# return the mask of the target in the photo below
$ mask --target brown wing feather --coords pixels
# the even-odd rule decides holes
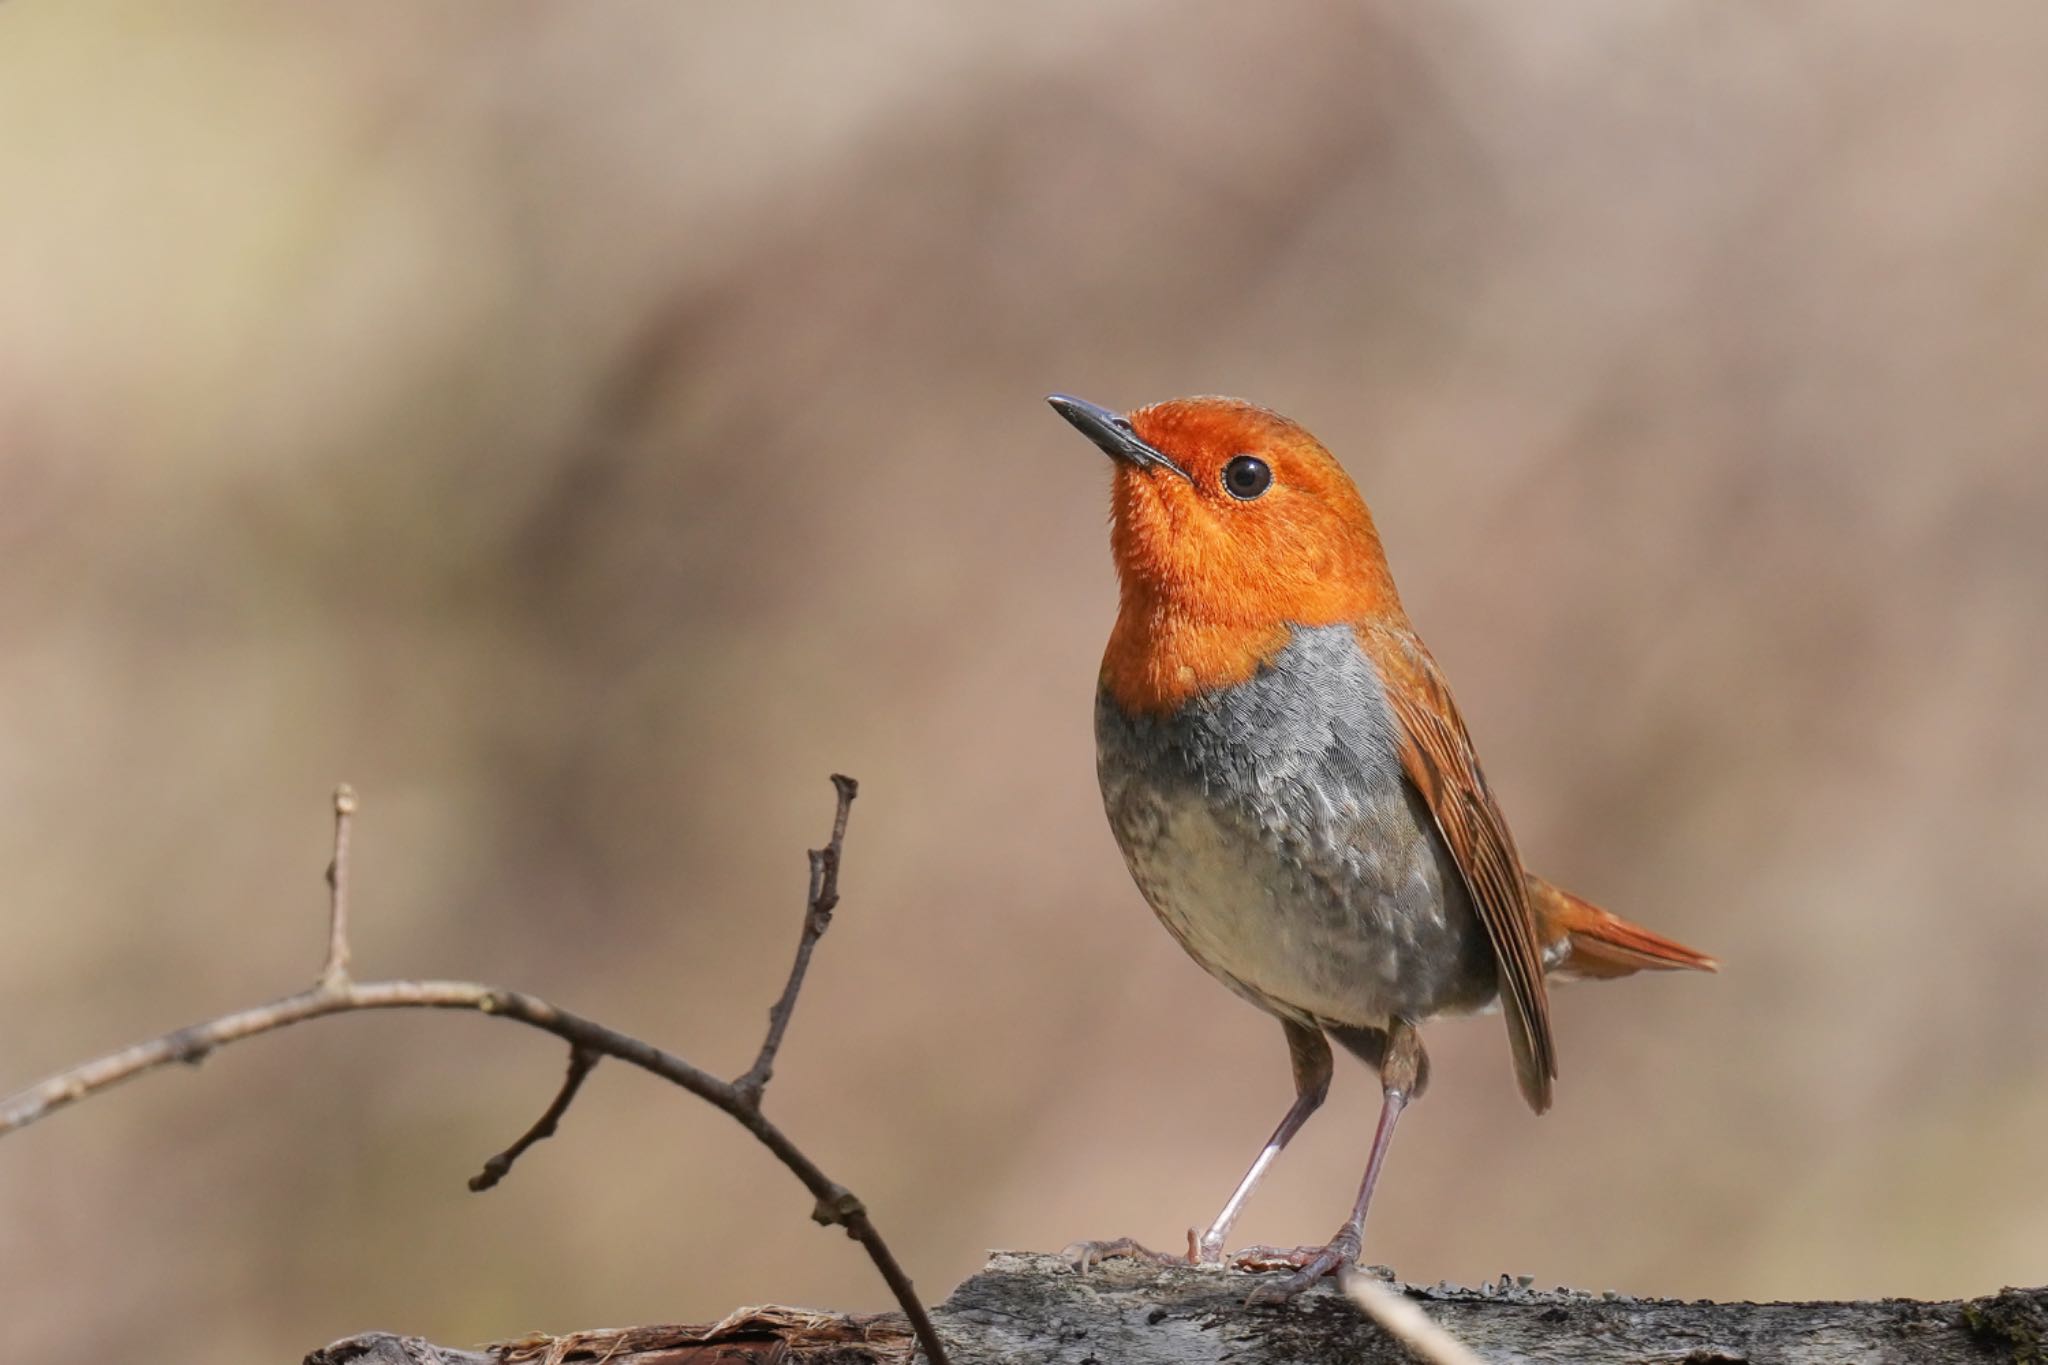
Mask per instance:
[[[1362,646],[1382,672],[1390,705],[1403,730],[1402,761],[1405,774],[1423,796],[1458,867],[1493,947],[1518,1081],[1528,1103],[1539,1114],[1549,1107],[1556,1068],[1537,927],[1519,858],[1504,819],[1482,774],[1468,733],[1433,658],[1410,630],[1370,625],[1359,630]]]

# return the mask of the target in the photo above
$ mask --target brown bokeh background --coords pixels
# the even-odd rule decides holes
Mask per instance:
[[[1129,1233],[1166,1246],[1213,1211],[1289,1095],[1279,1031],[1186,963],[1131,890],[1096,803],[1089,698],[1112,603],[1102,460],[1041,405],[1054,388],[1117,405],[1222,390],[1296,414],[1340,452],[1375,505],[1412,613],[1449,672],[1531,862],[1574,888],[1725,957],[1721,978],[1641,979],[1561,995],[1559,1107],[1539,1122],[1518,1103],[1497,1018],[1433,1028],[1438,1081],[1396,1146],[1367,1249],[1417,1280],[1496,1275],[1681,1296],[1955,1295],[2048,1278],[2048,913],[2048,161],[2048,10],[2036,5],[1673,3],[1213,6],[155,4],[14,0],[0,23],[0,1087],[309,979],[319,956],[329,787],[359,787],[357,956],[367,973],[470,975],[535,989],[732,1072],[745,1065],[784,967],[836,768],[860,777],[840,918],[820,955],[769,1104],[827,1167],[863,1193],[923,1289],[940,1296],[991,1248]],[[620,1067],[603,1068],[561,1134],[488,1197],[462,1184],[552,1093],[562,1057],[548,1040],[477,1019],[332,1020],[134,1084],[0,1144],[0,1320],[23,1360],[276,1361],[371,1325],[461,1342],[533,1330],[714,1316],[745,1301],[879,1308],[886,1297],[855,1247],[808,1224],[803,1191],[721,1116]],[[1354,1065],[1243,1223],[1248,1240],[1319,1240],[1350,1199],[1377,1094]]]

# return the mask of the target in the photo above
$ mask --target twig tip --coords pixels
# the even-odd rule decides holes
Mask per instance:
[[[469,1191],[481,1193],[495,1187],[510,1171],[514,1163],[533,1145],[554,1135],[585,1080],[602,1058],[600,1051],[584,1043],[573,1043],[571,1049],[566,1074],[557,1094],[538,1120],[507,1149],[489,1158],[480,1172],[467,1181]]]

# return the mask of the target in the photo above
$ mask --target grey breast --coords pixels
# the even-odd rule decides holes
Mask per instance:
[[[1298,628],[1277,660],[1246,682],[1196,700],[1170,716],[1130,715],[1104,692],[1097,701],[1098,770],[1109,820],[1139,888],[1166,927],[1203,966],[1254,1003],[1285,1017],[1366,1027],[1486,1004],[1494,992],[1495,972],[1489,947],[1455,868],[1420,797],[1401,773],[1397,727],[1379,678],[1347,626]]]

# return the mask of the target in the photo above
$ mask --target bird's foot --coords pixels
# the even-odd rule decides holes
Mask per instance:
[[[1303,1268],[1329,1250],[1328,1245],[1284,1247],[1265,1244],[1252,1244],[1239,1249],[1227,1257],[1230,1268],[1249,1273],[1262,1273]]]
[[[1246,1247],[1232,1259],[1240,1269],[1255,1272],[1292,1268],[1294,1272],[1282,1279],[1255,1287],[1247,1297],[1247,1305],[1282,1304],[1292,1299],[1324,1277],[1354,1267],[1361,1250],[1360,1232],[1347,1226],[1325,1246],[1288,1248],[1261,1246]]]
[[[1085,1275],[1092,1266],[1111,1259],[1126,1259],[1154,1265],[1185,1267],[1193,1261],[1193,1233],[1190,1233],[1190,1255],[1178,1256],[1153,1250],[1128,1237],[1109,1240],[1090,1240],[1075,1242],[1064,1248],[1060,1254],[1079,1274]]]

